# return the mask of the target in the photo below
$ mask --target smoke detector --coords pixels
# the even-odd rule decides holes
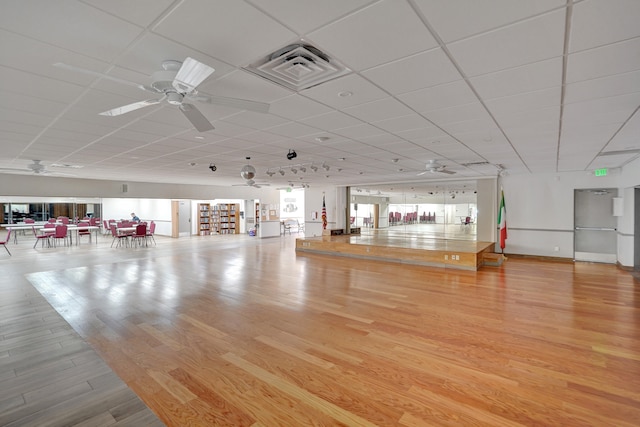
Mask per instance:
[[[352,71],[342,64],[308,43],[302,40],[296,43],[288,45],[254,62],[244,69],[295,91],[306,89],[347,74]]]

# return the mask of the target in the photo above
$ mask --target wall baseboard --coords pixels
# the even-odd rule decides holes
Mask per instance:
[[[555,262],[572,263],[575,261],[571,258],[546,256],[536,255],[514,254],[504,254],[508,258],[510,257],[515,258],[530,259],[544,261]]]

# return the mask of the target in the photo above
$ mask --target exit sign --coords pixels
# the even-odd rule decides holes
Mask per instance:
[[[600,169],[596,169],[594,172],[595,176],[606,176],[607,174],[607,168],[602,168]]]

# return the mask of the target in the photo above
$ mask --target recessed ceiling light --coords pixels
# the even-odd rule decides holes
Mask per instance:
[[[324,136],[320,136],[315,138],[315,140],[318,142],[324,142],[330,139],[329,137]]]
[[[353,93],[349,91],[343,91],[338,93],[338,96],[343,97],[349,97],[353,95]]]
[[[200,140],[204,140],[204,137],[202,136],[196,136],[193,138]]]

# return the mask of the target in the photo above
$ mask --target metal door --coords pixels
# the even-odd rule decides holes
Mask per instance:
[[[613,199],[618,195],[618,189],[586,189],[574,190],[574,259],[578,261],[587,261],[613,263],[617,262],[617,219],[613,215]]]

